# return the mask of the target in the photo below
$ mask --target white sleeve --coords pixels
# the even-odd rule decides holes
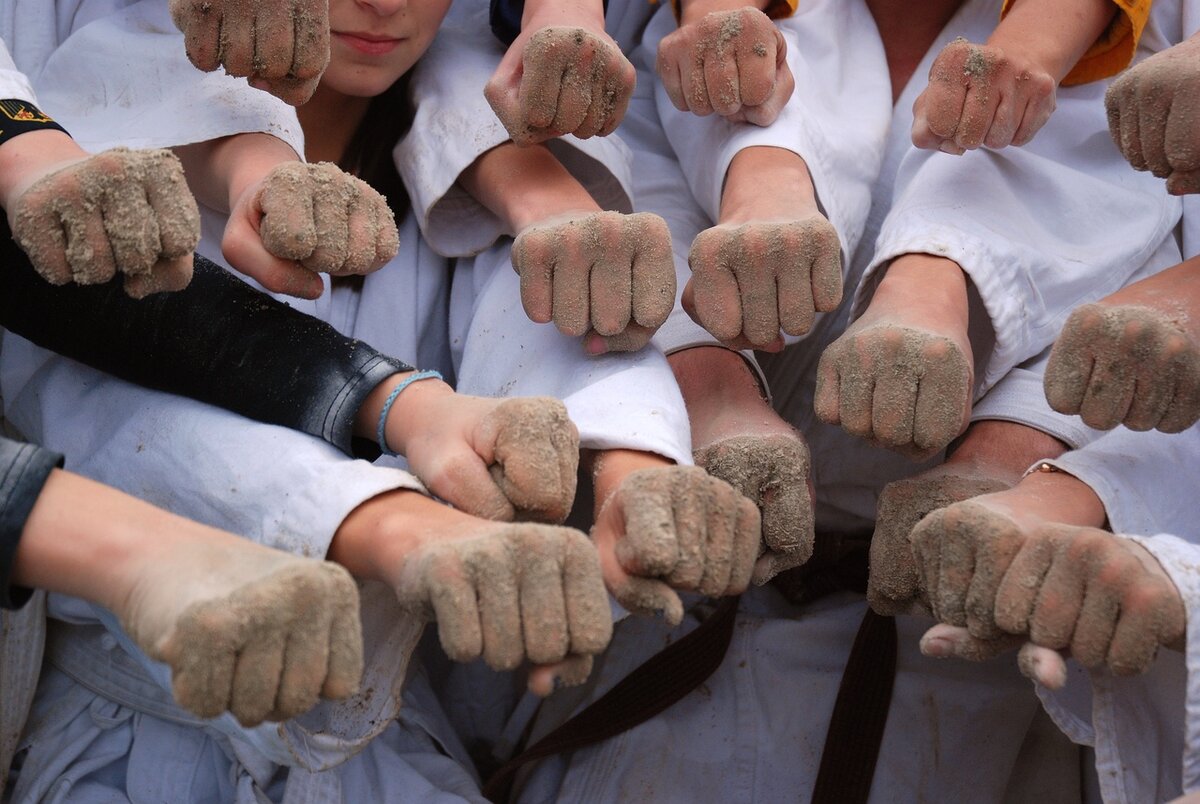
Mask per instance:
[[[32,87],[26,76],[18,70],[4,42],[0,40],[0,99],[7,99],[24,101],[36,105],[37,100]]]
[[[1112,142],[1107,128],[1103,99],[1106,82],[1059,90],[1057,111],[1031,144],[997,151],[981,149],[959,157],[911,148],[897,176],[895,201],[877,240],[875,254],[854,299],[856,315],[868,304],[881,269],[898,256],[914,252],[945,256],[959,264],[973,283],[985,307],[996,340],[990,358],[978,371],[981,389],[986,390],[1017,365],[1041,352],[1055,339],[1073,308],[1119,290],[1171,237],[1180,215],[1180,202],[1166,194],[1161,179],[1131,170]]]
[[[871,203],[871,189],[880,170],[892,107],[890,86],[877,78],[888,73],[885,57],[869,12],[863,3],[818,0],[803,3],[793,16],[776,22],[787,43],[787,60],[796,82],[795,92],[773,125],[761,127],[746,123],[730,123],[715,115],[701,117],[675,109],[657,77],[657,105],[663,124],[697,201],[713,221],[718,219],[721,196],[728,167],[738,152],[748,147],[769,146],[793,151],[804,159],[812,177],[820,206],[841,237],[845,265],[862,235]],[[660,40],[677,27],[672,11],[665,3],[646,29],[644,45],[654,53]]]
[[[251,88],[245,79],[233,78],[221,72],[202,73],[187,60],[182,34],[173,25],[165,1],[145,0],[81,26],[52,54],[33,84],[44,104],[85,149],[96,151],[120,145],[138,148],[167,147],[205,141],[239,133],[266,132],[283,140],[302,156],[304,152],[303,135],[293,108],[267,93]]]
[[[454,3],[436,39],[411,75],[411,94],[416,111],[412,127],[393,152],[397,167],[408,188],[422,233],[435,251],[446,256],[469,256],[483,251],[509,232],[501,221],[457,184],[458,176],[486,152],[510,139],[483,94],[484,88],[504,53],[503,46],[492,35],[488,19],[488,3],[481,0],[459,0]],[[563,136],[546,144],[603,209],[632,212],[629,149],[617,137],[581,139]]]

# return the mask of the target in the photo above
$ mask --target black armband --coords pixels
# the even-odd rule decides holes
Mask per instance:
[[[21,100],[6,99],[0,101],[0,145],[22,134],[38,131],[55,130],[67,133],[64,128],[32,104]]]
[[[52,470],[63,466],[63,455],[29,444],[19,443],[0,436],[0,609],[18,609],[30,598],[31,590],[9,585],[16,552],[25,524]]]

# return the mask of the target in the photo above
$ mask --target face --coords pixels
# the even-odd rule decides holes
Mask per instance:
[[[429,47],[452,0],[330,0],[329,7],[331,34],[331,60],[321,82],[324,88],[355,97],[373,97],[382,93],[410,69]]]

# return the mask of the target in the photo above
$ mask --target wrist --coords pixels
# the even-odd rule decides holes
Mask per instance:
[[[730,163],[722,193],[719,224],[738,225],[752,221],[795,220],[819,213],[813,183],[805,161],[797,154],[787,149],[769,146],[755,146],[740,151]]]
[[[928,304],[947,304],[946,309],[967,310],[967,281],[966,274],[957,263],[948,258],[920,253],[910,253],[898,257],[887,267],[880,280],[872,300],[894,296],[902,300],[906,297],[918,297]]]
[[[605,28],[604,8],[602,0],[527,0],[524,5],[522,20],[522,32],[531,32],[553,26],[577,26],[597,32],[602,32]]]
[[[39,178],[62,166],[85,159],[89,156],[67,133],[58,130],[48,129],[41,131],[32,131],[13,138],[0,145],[0,202],[8,212],[24,190]]]
[[[395,375],[382,383],[368,398],[379,412],[373,419],[374,427],[371,435],[372,439],[377,439],[379,419],[386,416],[382,424],[387,447],[396,454],[407,455],[411,434],[428,430],[430,421],[438,418],[444,411],[445,402],[455,394],[454,390],[438,377],[414,380],[421,372],[412,371]],[[403,385],[402,389],[385,411],[386,401]]]
[[[402,570],[405,560],[419,545],[420,523],[411,520],[415,509],[420,512],[420,503],[438,504],[416,491],[402,489],[383,493],[360,504],[340,524],[330,543],[327,558],[341,565],[357,578],[378,581],[394,586]]]

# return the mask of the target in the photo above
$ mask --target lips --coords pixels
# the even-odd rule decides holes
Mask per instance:
[[[401,39],[364,33],[333,32],[333,36],[358,52],[368,55],[384,55],[395,49],[403,40]]]

